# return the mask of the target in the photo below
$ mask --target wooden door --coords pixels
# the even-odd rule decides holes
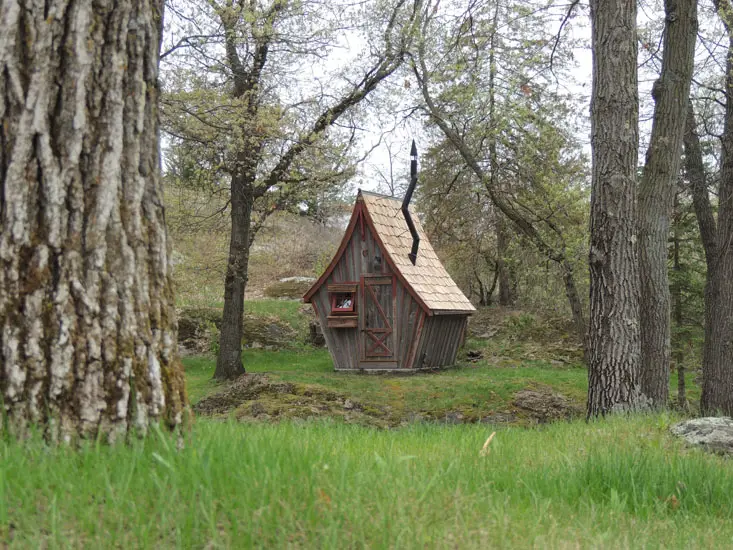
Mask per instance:
[[[368,362],[395,362],[394,311],[394,276],[364,276],[362,280],[363,298],[360,316],[362,323],[362,360]]]

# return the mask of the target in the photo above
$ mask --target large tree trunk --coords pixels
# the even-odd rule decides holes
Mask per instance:
[[[214,378],[221,379],[232,379],[246,373],[242,363],[241,351],[243,332],[244,308],[244,299],[248,275],[251,216],[254,202],[252,186],[246,182],[244,177],[238,176],[232,179],[231,202],[231,231],[229,255],[225,280],[225,288],[224,305],[220,338],[220,348]]]
[[[693,69],[697,27],[697,0],[665,0],[665,25],[662,67],[660,77],[653,86],[652,95],[655,101],[655,108],[651,138],[639,192],[639,250],[641,293],[640,312],[641,346],[641,389],[653,408],[665,408],[668,402],[670,362],[670,298],[668,274],[668,242],[673,202],[677,185],[687,106]]]
[[[591,0],[593,60],[593,84],[591,108],[592,138],[592,182],[590,235],[590,297],[588,417],[615,411],[636,409],[640,403],[639,276],[636,237],[636,174],[638,139],[637,49],[636,6],[635,0]]]
[[[724,130],[722,139],[721,176],[719,191],[719,206],[717,226],[717,243],[712,268],[709,267],[706,291],[706,331],[703,358],[703,385],[701,399],[701,411],[705,414],[733,414],[733,36],[731,6],[726,2],[717,7],[728,31],[729,41],[726,68],[726,104]]]
[[[0,399],[10,432],[21,437],[34,425],[42,425],[49,440],[71,440],[79,436],[117,438],[133,430],[142,432],[162,418],[171,426],[178,424],[185,406],[184,379],[177,354],[175,314],[159,166],[158,119],[158,59],[163,1],[126,0],[77,3],[55,0],[40,4],[22,0],[0,1],[0,342]]]

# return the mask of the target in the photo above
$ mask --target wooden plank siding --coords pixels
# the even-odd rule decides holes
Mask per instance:
[[[364,225],[364,240],[358,224],[345,248],[343,255],[321,287],[312,297],[328,348],[331,352],[335,368],[340,370],[370,368],[362,359],[361,331],[357,328],[337,328],[328,326],[330,310],[329,288],[347,288],[345,285],[358,283],[362,275],[383,275],[393,277],[392,272],[377,242],[368,226]],[[409,368],[410,352],[414,351],[419,319],[422,313],[420,306],[399,280],[395,279],[393,284],[394,330],[394,362],[389,368]],[[355,293],[357,315],[363,306],[363,294]],[[375,257],[381,258],[381,262],[375,263]]]
[[[461,338],[467,322],[467,315],[442,315],[427,318],[417,346],[417,351],[411,368],[436,368],[450,365],[454,363],[461,343]]]

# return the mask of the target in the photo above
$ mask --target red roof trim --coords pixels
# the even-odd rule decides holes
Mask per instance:
[[[324,272],[303,297],[304,303],[309,303],[312,297],[326,281],[333,271],[341,258],[346,249],[354,231],[358,219],[364,207],[363,202],[358,194],[356,203],[353,210],[352,215],[339,248],[328,266]]]

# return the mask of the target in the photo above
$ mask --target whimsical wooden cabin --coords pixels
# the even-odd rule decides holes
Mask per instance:
[[[465,333],[468,317],[475,309],[449,275],[437,257],[418,220],[409,214],[408,205],[414,186],[414,180],[404,201],[359,190],[349,224],[337,253],[323,274],[305,295],[304,301],[312,304],[320,322],[336,370],[362,370],[379,371],[431,369],[453,364]],[[413,181],[416,169],[413,165]]]

